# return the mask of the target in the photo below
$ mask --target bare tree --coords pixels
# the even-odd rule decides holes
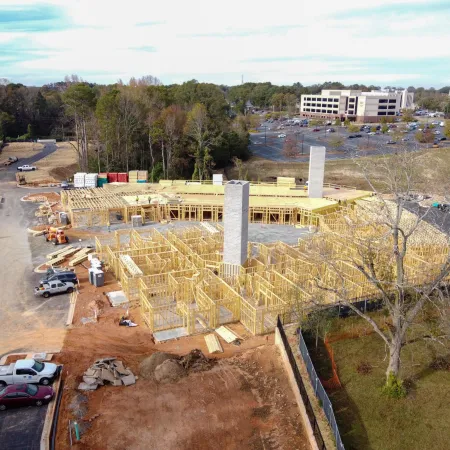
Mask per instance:
[[[403,149],[392,155],[388,155],[366,162],[362,159],[354,159],[374,193],[373,197],[358,201],[356,207],[346,207],[323,221],[322,234],[319,238],[312,239],[307,245],[307,251],[317,264],[318,268],[313,278],[316,288],[330,296],[328,300],[337,301],[349,307],[362,318],[369,323],[385,344],[389,354],[389,361],[386,373],[386,386],[394,384],[401,387],[400,374],[402,348],[406,345],[408,331],[421,312],[429,305],[436,309],[436,315],[441,315],[449,305],[448,297],[443,294],[442,287],[447,283],[450,269],[449,236],[438,221],[432,208],[421,207],[410,201],[418,197],[417,188],[424,186],[420,169],[420,156]],[[390,316],[384,328],[368,314],[360,310],[353,304],[354,300],[369,297],[379,298]],[[434,333],[426,337],[436,340],[447,337],[446,333]]]
[[[209,130],[207,112],[206,107],[202,104],[196,103],[188,114],[185,130],[187,135],[193,139],[195,143],[195,152],[194,156],[195,160],[195,167],[193,177],[193,179],[199,179],[200,181],[206,178],[208,174],[207,172],[210,155],[209,147],[211,146],[212,142],[211,134]]]
[[[141,122],[140,117],[141,112],[139,106],[132,95],[128,90],[124,90],[121,94],[119,102],[119,112],[120,122],[123,133],[125,145],[126,170],[129,171],[129,148],[132,142],[133,135],[139,127]]]
[[[166,176],[168,180],[171,170],[172,172],[173,154],[175,145],[182,135],[185,120],[185,116],[181,108],[175,105],[172,105],[165,109],[162,114],[162,118],[164,123],[164,130],[166,138]]]
[[[296,158],[299,156],[299,152],[295,141],[289,137],[285,140],[283,147],[283,152],[282,150],[283,156],[284,156],[291,159]]]
[[[88,125],[92,118],[96,101],[94,92],[86,83],[76,83],[69,86],[63,97],[68,115],[73,118],[75,127],[76,141],[76,145],[72,144],[77,152],[79,160],[79,166],[82,171],[87,171],[88,167]]]

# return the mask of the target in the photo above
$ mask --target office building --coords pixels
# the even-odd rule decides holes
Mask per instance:
[[[301,95],[300,114],[303,117],[329,119],[335,119],[339,118],[343,120],[347,119],[360,122],[379,122],[382,116],[394,116],[398,115],[402,109],[408,109],[413,107],[414,94],[407,91],[394,91],[382,90],[378,91],[364,92],[357,90],[322,90],[321,94],[309,95]]]

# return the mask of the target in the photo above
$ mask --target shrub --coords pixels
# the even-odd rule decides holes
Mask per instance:
[[[370,363],[363,361],[358,364],[357,369],[356,369],[359,374],[363,375],[367,375],[371,373],[372,371],[372,366]]]
[[[447,356],[443,356],[437,357],[431,362],[429,367],[434,370],[450,370],[450,358],[448,354]]]
[[[391,372],[390,372],[386,383],[382,389],[383,394],[384,394],[391,398],[400,399],[405,397],[407,393],[402,381]]]

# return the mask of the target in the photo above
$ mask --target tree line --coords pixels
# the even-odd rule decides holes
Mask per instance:
[[[30,87],[0,79],[0,140],[12,141],[49,137],[71,141],[78,152],[80,170],[113,171],[140,169],[149,169],[152,179],[186,177],[197,179],[209,178],[213,170],[222,168],[234,161],[248,159],[248,130],[255,127],[257,118],[246,113],[253,108],[271,108],[293,115],[301,94],[317,94],[323,89],[354,89],[369,91],[381,86],[345,85],[339,82],[328,82],[306,86],[296,82],[291,86],[279,86],[269,83],[246,83],[232,87],[192,80],[182,84],[164,85],[155,77],[131,78],[128,83],[119,82],[109,85],[102,85],[86,82],[73,74],[64,80],[39,87]],[[446,87],[439,90],[410,87],[407,89],[415,92],[416,101],[420,106],[450,112],[450,97],[445,93],[450,88]]]
[[[126,84],[120,81],[112,85],[96,85],[72,76],[63,81],[38,88],[9,83],[0,87],[0,138],[8,141],[33,139],[37,137],[51,137],[70,141],[77,151],[80,171],[126,171],[136,169],[149,169],[151,179],[186,177],[202,180],[210,178],[212,171],[226,166],[235,158],[242,160],[249,158],[248,141],[248,121],[243,115],[234,115],[223,91],[218,85],[191,80],[180,85],[163,86],[156,78],[149,76],[138,79],[133,78]]]

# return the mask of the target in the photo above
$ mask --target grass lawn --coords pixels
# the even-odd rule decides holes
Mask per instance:
[[[448,355],[449,349],[433,346],[422,340],[406,345],[402,354],[402,370],[401,377],[407,381],[408,395],[405,399],[395,400],[385,397],[381,392],[387,365],[387,354],[382,340],[376,334],[334,342],[332,346],[343,389],[329,393],[344,443],[346,449],[403,450],[421,450],[425,449],[446,450],[450,448],[450,370],[431,370],[429,364],[436,356]],[[359,374],[356,369],[361,362],[368,362],[372,367],[372,372],[365,375]],[[339,319],[341,330],[344,323],[354,326],[361,318]],[[320,364],[318,370],[324,370],[323,378],[327,378],[329,374],[326,364]]]
[[[277,176],[302,178],[304,180],[308,180],[308,174],[309,162],[280,162],[272,161],[257,157],[252,157],[247,161],[243,163],[243,174],[247,173],[248,179],[265,181],[270,180],[275,181]],[[439,189],[435,189],[435,186],[446,185],[448,178],[448,171],[450,167],[450,147],[444,148],[432,149],[422,149],[417,152],[419,158],[420,168],[423,178],[423,184],[422,188],[426,191],[433,194],[438,193]],[[360,169],[352,159],[342,159],[340,160],[327,160],[325,166],[325,182],[349,186],[353,186],[359,189],[369,189],[369,186]],[[234,179],[239,176],[237,169],[233,167],[227,167],[226,172],[228,179]],[[376,156],[359,157],[369,162],[380,157]]]

